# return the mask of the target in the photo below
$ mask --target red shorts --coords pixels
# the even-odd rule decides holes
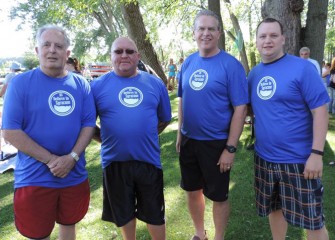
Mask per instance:
[[[14,196],[14,203],[15,225],[19,232],[25,237],[34,239],[45,238],[50,235],[56,222],[62,225],[73,225],[80,221],[86,214],[88,209],[90,197],[90,192],[88,180],[87,180],[75,186],[63,188],[51,188],[32,186],[25,187],[16,189]]]

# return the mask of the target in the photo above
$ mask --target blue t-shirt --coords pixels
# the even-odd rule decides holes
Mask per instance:
[[[96,120],[96,112],[92,93],[88,82],[82,77],[78,75],[70,73],[66,76],[62,78],[53,78],[46,75],[38,68],[37,69],[22,73],[13,78],[7,90],[2,122],[2,129],[11,130],[22,130],[33,140],[52,153],[59,156],[69,154],[73,148],[83,127],[94,127]],[[47,165],[19,151],[17,157],[15,172],[15,188],[27,186],[38,186],[59,188],[77,185],[87,178],[85,154],[81,154],[80,159],[76,164],[67,177],[63,178],[54,177]]]
[[[253,68],[248,77],[249,85],[249,94],[251,98],[251,103],[255,117],[255,137],[256,135],[255,149],[258,155],[268,161],[279,163],[305,163],[310,154],[313,140],[313,120],[311,110],[319,107],[329,102],[329,97],[322,81],[313,64],[300,58],[286,54],[281,58],[274,62],[266,64],[262,63]]]
[[[212,140],[227,139],[228,137],[231,120],[233,113],[233,106],[243,105],[248,103],[248,89],[245,72],[240,62],[232,56],[221,50],[217,55],[206,58],[200,56],[198,52],[194,53],[187,58],[182,66],[179,83],[178,92],[178,97],[182,97],[182,104],[183,120],[181,128],[182,134],[190,138],[198,140]]]
[[[159,140],[158,133],[158,125],[159,121],[168,123],[171,119],[171,109],[169,97],[165,86],[161,80],[154,76],[140,70],[136,76],[129,78],[120,77],[113,72],[108,73],[93,81],[91,85],[101,126],[101,132],[102,144],[101,148],[102,166],[105,169],[110,163],[118,161],[129,161],[133,160],[147,162],[161,169]]]

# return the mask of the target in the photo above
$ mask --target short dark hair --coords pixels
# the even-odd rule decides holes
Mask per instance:
[[[256,29],[256,35],[258,32],[259,26],[263,23],[272,23],[277,22],[279,24],[280,28],[281,34],[283,34],[283,26],[280,21],[274,18],[269,18],[271,17],[267,18],[266,18],[261,21],[258,25]]]
[[[199,17],[204,16],[209,16],[213,17],[217,20],[218,26],[218,30],[221,31],[219,18],[217,14],[210,10],[206,9],[203,9],[199,11],[196,16],[194,20],[194,24],[193,25],[195,31],[196,29],[196,21],[197,21]]]

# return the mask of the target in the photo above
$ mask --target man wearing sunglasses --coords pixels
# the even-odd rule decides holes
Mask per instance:
[[[101,155],[103,171],[103,208],[102,219],[114,223],[121,228],[123,239],[136,240],[136,218],[146,223],[152,240],[165,240],[165,211],[163,191],[163,176],[160,155],[159,139],[158,134],[162,132],[171,120],[171,108],[168,94],[163,82],[155,76],[137,69],[137,65],[140,59],[140,55],[134,42],[128,38],[122,37],[115,40],[112,45],[111,60],[115,70],[95,80],[91,84],[101,125],[101,133],[94,138],[101,141]]]

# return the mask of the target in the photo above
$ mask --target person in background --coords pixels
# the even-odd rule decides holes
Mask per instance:
[[[328,93],[330,97],[330,102],[328,105],[328,112],[331,114],[335,114],[335,58],[333,58],[331,64],[330,68],[329,69],[329,82]]]
[[[13,78],[21,72],[21,64],[17,63],[18,62],[13,61],[10,67],[10,70],[11,72],[7,74],[4,81],[3,86],[0,92],[0,97],[3,97],[4,99],[4,96],[8,87],[8,85]]]
[[[173,91],[175,86],[175,79],[177,71],[178,70],[176,64],[174,64],[174,62],[172,58],[170,58],[170,61],[168,67],[168,80],[167,84],[168,90]]]
[[[70,71],[74,73],[82,75],[81,70],[80,64],[77,58],[68,57],[67,61],[66,62],[66,70],[69,71]]]
[[[191,240],[201,240],[208,239],[205,229],[204,217],[205,205],[205,196],[213,202],[213,218],[215,229],[214,240],[223,240],[230,213],[230,207],[228,203],[230,172],[234,164],[234,159],[237,146],[243,128],[247,110],[248,98],[246,75],[242,65],[238,60],[224,51],[218,48],[218,42],[221,35],[218,16],[210,10],[202,10],[195,16],[193,35],[199,50],[189,56],[182,65],[178,89],[179,105],[178,110],[178,127],[176,145],[176,150],[179,154],[179,158],[181,173],[181,188],[186,191],[188,208],[196,231]]]
[[[329,87],[330,79],[330,71],[331,63],[325,63],[323,67],[322,68],[322,76],[321,74],[325,87],[327,88]]]
[[[177,81],[177,85],[179,82],[180,76],[181,72],[180,72],[182,65],[184,61],[184,58],[181,57],[179,60],[177,68],[178,70],[178,72],[176,77]]]
[[[50,235],[56,222],[59,224],[59,240],[72,240],[76,238],[76,225],[85,215],[88,209],[90,197],[90,192],[85,157],[85,149],[93,136],[96,119],[96,111],[93,97],[89,85],[85,79],[78,75],[65,70],[66,61],[70,53],[70,41],[66,32],[60,27],[53,25],[47,25],[40,28],[36,35],[37,45],[35,49],[39,59],[40,67],[20,74],[13,78],[7,89],[2,121],[3,137],[18,150],[17,162],[14,174],[14,211],[16,228],[25,237],[31,239],[50,239]]]
[[[273,239],[285,239],[288,226],[290,224],[307,230],[307,240],[328,240],[329,236],[325,224],[325,219],[323,211],[323,188],[321,180],[323,171],[323,152],[328,126],[327,104],[330,100],[320,77],[311,64],[297,57],[284,53],[285,38],[283,34],[283,27],[277,19],[267,18],[260,22],[256,30],[256,46],[260,54],[262,62],[252,69],[248,76],[250,97],[252,109],[255,116],[255,187],[257,212],[261,216],[268,216]]]
[[[111,58],[114,70],[91,82],[92,90],[97,108],[97,112],[101,122],[101,134],[97,131],[94,139],[102,142],[101,149],[101,156],[103,171],[103,208],[102,219],[114,223],[120,228],[124,240],[136,240],[136,219],[144,221],[153,240],[165,240],[165,209],[163,189],[163,175],[160,157],[159,135],[171,121],[171,108],[168,93],[162,80],[146,72],[136,69],[140,58],[137,47],[133,40],[125,37],[119,37],[112,43]]]
[[[307,47],[302,47],[299,52],[301,58],[308,60],[310,62],[314,65],[318,72],[321,77],[321,72],[319,63],[315,60],[310,58],[310,49]]]
[[[325,87],[328,88],[330,83],[330,73],[331,63],[325,63],[324,67],[322,69],[322,78],[324,82]]]

